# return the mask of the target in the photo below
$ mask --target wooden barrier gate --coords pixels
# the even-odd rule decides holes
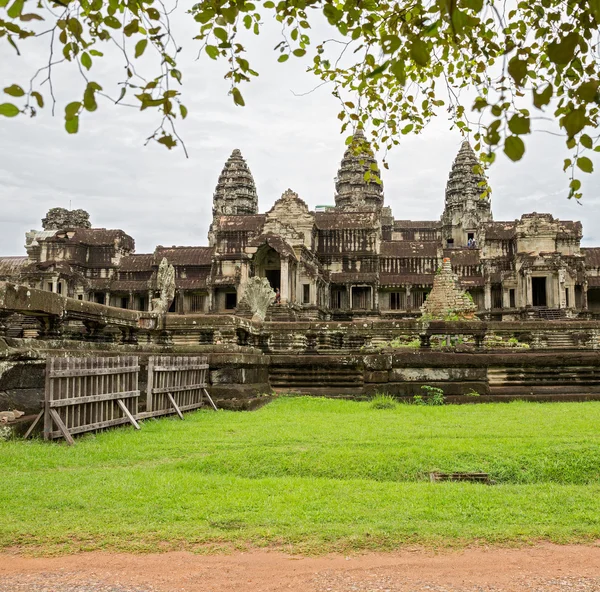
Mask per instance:
[[[130,422],[137,430],[138,399],[140,394],[138,380],[140,367],[137,356],[120,356],[118,357],[68,358],[48,358],[46,368],[46,382],[44,408],[26,435],[30,434],[42,415],[44,419],[44,440],[62,437],[70,444],[74,443],[72,436],[76,434]]]
[[[172,356],[153,356],[149,358],[146,408],[144,412],[139,412],[139,360],[137,356],[117,356],[119,357],[47,358],[44,407],[26,433],[25,438],[29,436],[42,418],[44,423],[44,440],[64,437],[70,445],[74,444],[73,435],[130,422],[137,429],[141,429],[136,420],[176,413],[183,419],[183,413],[203,406],[205,397],[213,409],[217,408],[207,391],[208,365],[206,357]]]
[[[208,359],[204,356],[153,356],[149,358],[146,406],[146,410],[138,415],[139,418],[155,417],[172,413],[176,413],[183,420],[183,412],[199,408],[203,405],[205,396],[215,411],[217,409],[206,389],[208,376]]]

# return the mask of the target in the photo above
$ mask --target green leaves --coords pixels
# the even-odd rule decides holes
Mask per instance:
[[[146,48],[148,43],[148,39],[142,39],[136,43],[135,50],[135,58],[139,58],[144,52]]]
[[[565,65],[571,62],[575,54],[575,51],[579,42],[579,36],[576,32],[572,32],[562,37],[560,41],[551,43],[548,44],[547,53],[550,60],[556,64],[561,65]]]
[[[523,81],[527,74],[527,68],[528,66],[526,61],[522,60],[515,56],[509,61],[508,66],[508,72],[515,82],[517,86],[521,86]]]
[[[518,136],[512,135],[506,138],[504,146],[504,152],[508,158],[515,162],[521,160],[524,154],[525,150],[525,146],[522,140]]]
[[[383,52],[388,54],[393,53],[397,51],[401,44],[400,37],[393,35],[385,35],[381,40],[381,44]]]
[[[579,108],[571,111],[560,119],[560,124],[565,130],[567,132],[568,138],[572,138],[581,131],[582,131],[588,122],[588,119],[584,108]]]
[[[586,173],[592,173],[593,171],[593,164],[591,160],[589,158],[585,157],[579,157],[576,162],[577,165],[579,169]]]
[[[92,60],[90,56],[87,52],[84,52],[81,57],[81,64],[88,70],[91,68],[92,64]]]
[[[245,103],[241,93],[237,87],[233,87],[231,90],[231,93],[233,97],[234,101],[235,104],[239,106],[245,106]]]
[[[12,19],[18,18],[21,14],[24,6],[25,0],[15,0],[15,2],[8,8],[7,12],[7,16]]]
[[[0,104],[0,115],[7,117],[13,117],[17,116],[20,112],[17,106],[9,103]]]
[[[9,96],[16,97],[21,97],[25,95],[25,93],[23,89],[19,86],[15,84],[11,85],[11,86],[4,88],[4,93],[8,94]]]
[[[220,51],[219,50],[216,46],[210,45],[206,45],[205,50],[211,59],[216,60],[219,55]]]
[[[76,117],[81,109],[82,103],[77,101],[76,102],[72,102],[68,104],[65,108],[65,120],[68,121]]]
[[[65,128],[68,134],[77,134],[79,127],[79,114],[82,105],[81,102],[70,102],[65,108]]]
[[[519,135],[530,134],[530,118],[526,116],[516,114],[508,121],[508,126],[510,130],[513,134]]]
[[[415,39],[410,47],[410,54],[415,63],[423,67],[428,65],[430,60],[430,50],[426,42],[419,39]]]
[[[553,87],[550,83],[543,88],[545,89],[540,92],[536,89],[533,90],[533,102],[535,106],[539,109],[548,104],[549,104],[553,94]]]
[[[75,116],[65,121],[65,128],[68,134],[75,134],[78,132],[79,126],[79,116]]]

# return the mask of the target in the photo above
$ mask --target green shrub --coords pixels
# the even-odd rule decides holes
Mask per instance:
[[[424,394],[422,395],[416,395],[412,398],[414,403],[420,405],[424,405],[439,406],[444,405],[445,401],[445,397],[442,389],[440,388],[427,385],[424,385],[420,387]]]
[[[373,409],[392,409],[397,406],[397,402],[394,397],[386,393],[376,393],[372,398],[370,402],[370,407]]]

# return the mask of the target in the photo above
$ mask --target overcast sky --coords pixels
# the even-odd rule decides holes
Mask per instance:
[[[0,255],[24,255],[24,235],[27,230],[41,228],[41,219],[50,207],[82,208],[88,211],[95,227],[120,228],[135,237],[137,253],[152,252],[156,245],[206,245],[214,190],[220,171],[234,147],[241,150],[253,174],[258,190],[260,211],[268,210],[285,189],[291,188],[311,206],[334,203],[334,180],[345,146],[337,118],[338,104],[326,86],[300,98],[294,95],[314,88],[316,81],[299,59],[279,64],[272,49],[279,40],[273,27],[249,42],[251,63],[261,76],[243,87],[247,107],[235,107],[227,95],[228,85],[223,79],[225,64],[213,62],[206,57],[196,62],[197,42],[190,40],[195,31],[189,17],[182,13],[176,33],[183,48],[180,61],[184,75],[183,98],[190,115],[178,128],[188,147],[189,159],[179,150],[169,151],[157,145],[142,146],[158,122],[154,115],[101,102],[97,112],[82,115],[79,135],[69,136],[64,130],[62,117],[65,101],[79,98],[84,83],[70,67],[56,73],[54,81],[59,102],[55,118],[45,109],[34,119],[0,117]],[[562,219],[577,219],[583,221],[585,245],[600,244],[599,176],[585,176],[583,205],[567,200],[568,178],[561,170],[566,153],[561,139],[543,133],[527,139],[527,152],[520,164],[511,163],[501,154],[489,173],[495,220],[512,220],[529,211],[548,212]],[[423,134],[404,138],[388,157],[390,169],[383,172],[386,205],[391,206],[396,219],[438,220],[443,210],[445,181],[462,139],[458,131],[450,131],[444,112]],[[15,82],[25,87],[30,76],[47,58],[42,44],[23,45],[23,56],[18,59],[5,41],[0,39],[0,82],[3,87]],[[90,77],[103,83],[121,71],[121,62],[110,55],[93,66]]]

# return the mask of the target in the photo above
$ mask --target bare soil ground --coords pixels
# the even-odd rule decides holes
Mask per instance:
[[[470,548],[462,550],[404,550],[392,553],[369,553],[347,556],[304,557],[289,555],[276,551],[257,550],[220,555],[198,555],[186,552],[139,555],[98,552],[57,557],[30,557],[17,554],[0,554],[0,592],[230,592],[234,591],[255,592],[293,591],[320,592],[508,592],[525,591],[548,592],[600,592],[600,544],[587,546],[562,546],[547,544],[518,548]]]

